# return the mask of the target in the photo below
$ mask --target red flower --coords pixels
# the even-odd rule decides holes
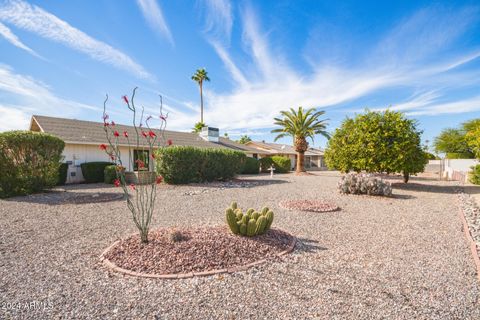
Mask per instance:
[[[128,138],[128,132],[126,131],[123,132],[124,137]]]
[[[99,146],[101,150],[106,150],[107,149],[107,145],[103,144],[102,144]]]
[[[133,189],[131,190],[136,190],[135,184],[131,183],[133,184],[130,184],[130,187]]]
[[[111,123],[111,126],[115,126],[115,122],[113,120]]]
[[[172,139],[168,139],[167,141],[167,145],[169,145],[169,146],[173,144],[173,143]]]
[[[157,184],[159,184],[163,181],[163,177],[161,176],[157,176],[156,181]]]
[[[111,160],[115,160],[115,156],[113,154],[111,155],[110,156]]]
[[[126,104],[127,103],[128,104],[129,103],[128,98],[125,94],[123,97],[122,97]]]
[[[115,137],[119,137],[119,135],[118,131],[115,131],[114,134]]]
[[[142,160],[138,159],[134,162],[136,162],[139,168],[144,168],[145,166],[145,164]]]
[[[155,154],[151,154],[151,158],[154,159],[155,159]]]
[[[104,126],[106,127],[110,125],[109,124],[108,122],[104,122]]]
[[[142,135],[145,137],[147,137],[147,133],[143,131],[142,130]]]
[[[114,182],[115,187],[119,187],[120,185],[120,180],[119,179],[115,179]]]
[[[148,135],[152,138],[156,136],[156,134],[152,131],[150,130],[148,133]]]

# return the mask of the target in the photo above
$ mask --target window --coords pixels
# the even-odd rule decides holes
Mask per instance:
[[[253,158],[258,159],[258,154],[253,154]]]
[[[147,150],[134,150],[133,155],[134,153],[134,171],[148,171],[149,169],[149,151]],[[144,166],[142,167],[141,163],[142,164],[143,162]]]

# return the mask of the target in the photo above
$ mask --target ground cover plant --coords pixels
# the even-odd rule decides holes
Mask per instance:
[[[361,194],[383,196],[392,196],[392,187],[390,183],[378,177],[376,177],[370,174],[360,173],[361,174],[353,173],[348,173],[340,179],[337,187],[340,193],[347,194]]]
[[[260,212],[256,211],[252,208],[248,209],[244,214],[235,201],[233,202],[230,207],[226,209],[226,220],[230,229],[234,234],[251,237],[263,234],[269,230],[273,222],[274,214],[268,207],[264,207]]]
[[[65,144],[61,139],[45,133],[26,131],[11,131],[0,133],[0,198],[18,195],[24,195],[44,190],[53,187],[58,183],[62,154]]]

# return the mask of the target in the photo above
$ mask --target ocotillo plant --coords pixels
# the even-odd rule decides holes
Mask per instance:
[[[154,210],[156,195],[156,185],[162,182],[163,178],[158,175],[155,180],[151,179],[137,184],[128,184],[126,179],[124,167],[129,167],[124,165],[119,144],[121,139],[122,144],[128,144],[128,161],[131,169],[136,164],[138,169],[145,168],[145,162],[148,170],[149,159],[138,159],[133,162],[131,154],[132,149],[138,150],[147,151],[153,162],[155,160],[154,149],[160,148],[172,144],[171,140],[166,141],[164,134],[167,123],[168,114],[163,114],[163,108],[162,98],[160,95],[160,112],[159,116],[160,124],[158,129],[151,128],[149,122],[152,118],[152,116],[147,117],[144,122],[144,108],[142,107],[140,112],[138,111],[134,101],[137,88],[134,89],[130,98],[126,95],[122,97],[123,101],[132,113],[133,132],[124,131],[123,133],[118,132],[114,121],[109,122],[109,117],[106,111],[106,107],[108,100],[108,95],[106,95],[103,114],[104,130],[108,144],[101,144],[100,148],[106,152],[110,158],[117,166],[116,174],[117,178],[114,182],[115,187],[121,187],[125,195],[127,206],[131,213],[133,221],[138,229],[142,243],[147,243],[150,224]]]

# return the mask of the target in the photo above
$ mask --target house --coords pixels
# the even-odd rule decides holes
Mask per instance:
[[[80,166],[81,163],[97,161],[111,161],[105,152],[99,148],[99,145],[107,143],[104,130],[104,126],[102,122],[95,122],[35,115],[31,117],[30,130],[32,131],[43,132],[51,134],[60,138],[65,142],[65,148],[63,153],[64,161],[68,164],[67,183],[76,183],[84,181]],[[212,128],[207,128],[199,135],[195,133],[172,131],[164,131],[165,140],[171,139],[175,145],[184,146],[190,146],[204,148],[215,148],[235,150],[245,152],[246,155],[252,157],[257,150],[248,146],[243,145],[229,139],[218,136],[218,129]],[[130,148],[126,138],[121,134],[119,138],[119,147],[121,155],[121,160],[127,171],[137,171],[135,160],[139,159],[144,160],[148,168],[153,169],[153,163],[149,161],[150,157],[147,145],[145,141],[141,139],[139,148]],[[114,126],[119,133],[126,131],[132,136],[134,131],[133,126],[119,125]],[[154,130],[158,135],[160,132]]]
[[[261,142],[257,141],[250,141],[245,144],[246,146],[257,150],[257,152],[253,154],[253,158],[260,158],[277,155],[289,157],[291,161],[292,169],[293,171],[295,169],[297,154],[294,147],[290,145],[274,143],[268,143],[264,141]],[[314,148],[309,148],[305,153],[305,168],[308,170],[326,170],[326,167],[324,159],[324,154],[322,150]]]

